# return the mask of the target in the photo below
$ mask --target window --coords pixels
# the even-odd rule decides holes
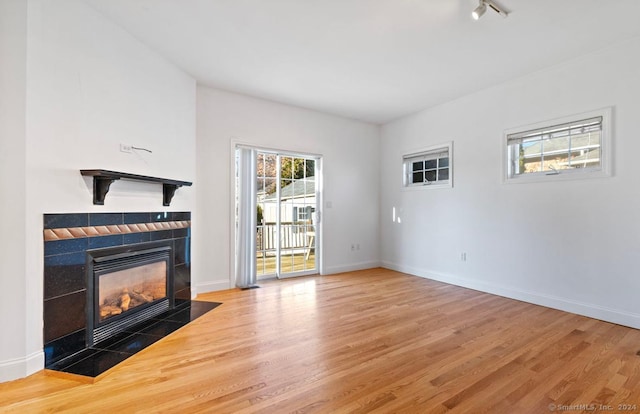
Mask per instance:
[[[506,181],[533,181],[568,178],[579,178],[609,175],[610,163],[608,157],[610,153],[610,108],[556,120],[521,128],[513,129],[505,132],[506,144]]]
[[[312,214],[316,211],[314,210],[316,209],[311,206],[307,206],[303,207],[293,207],[294,211],[294,221],[298,222],[311,221],[312,219]]]
[[[403,183],[405,188],[446,187],[452,187],[452,164],[451,160],[452,148],[452,143],[431,147],[415,153],[409,154],[403,156]]]

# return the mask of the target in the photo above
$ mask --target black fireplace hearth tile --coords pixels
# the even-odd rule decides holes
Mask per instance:
[[[191,297],[191,292],[190,288],[186,288],[179,291],[175,291],[174,294],[175,299],[176,303],[180,300],[181,301],[190,301],[192,296]]]
[[[173,234],[172,230],[162,230],[160,231],[156,231],[150,232],[150,240],[153,241],[169,239],[173,238]]]
[[[153,335],[139,333],[131,334],[122,340],[103,349],[111,351],[120,352],[124,352],[134,354],[142,350],[161,339],[161,337]]]
[[[183,310],[167,316],[164,320],[173,322],[177,322],[186,324],[196,319],[210,311],[216,307],[220,305],[220,303],[207,302],[191,301],[190,306]]]
[[[173,229],[173,238],[177,238],[175,239],[181,238],[185,238],[190,236],[190,227],[185,228]]]
[[[149,322],[144,326],[139,326],[135,329],[130,330],[130,332],[140,332],[145,329],[158,322],[158,321],[167,320],[176,314],[181,312],[186,309],[188,309],[190,305],[190,301],[184,303],[176,304],[175,308],[164,312],[149,319]]]
[[[115,225],[124,224],[123,213],[89,213],[89,226],[100,226]]]
[[[86,288],[85,268],[86,260],[84,252],[48,256],[44,258],[44,298],[45,300],[80,290]]]
[[[189,307],[179,312],[169,315],[163,320],[171,322],[176,322],[182,324],[186,324],[190,322],[191,320],[191,311],[190,307]]]
[[[85,376],[94,377],[98,376],[119,363],[125,360],[133,354],[130,353],[101,350],[78,362],[62,369],[61,371]]]
[[[76,214],[44,214],[44,229],[62,228],[73,227],[84,227],[88,226],[88,213],[80,213]]]
[[[173,220],[176,221],[187,221],[191,220],[191,213],[189,212],[173,212]]]
[[[86,328],[85,306],[86,304],[86,290],[82,290],[71,294],[61,296],[44,301],[44,342],[47,343],[76,331]]]
[[[177,297],[176,296],[175,301],[176,307],[183,307],[184,305],[188,305],[191,301],[190,296],[189,299],[181,299]]]
[[[171,212],[158,212],[156,213],[151,213],[151,221],[154,222],[161,222],[172,221],[173,219],[173,213]]]
[[[189,287],[190,281],[190,269],[188,265],[183,264],[181,265],[175,266],[174,271],[174,293],[184,289]]]
[[[188,249],[187,246],[187,239],[175,239],[174,242],[174,265],[178,265],[191,262],[187,254]]]
[[[124,213],[123,216],[124,220],[124,224],[150,223],[151,221],[151,213]]]
[[[191,307],[190,305],[191,315],[191,322],[222,304],[221,303],[215,302],[191,301]]]
[[[180,328],[184,326],[184,323],[175,322],[166,320],[161,320],[142,330],[138,332],[140,333],[162,337],[166,336]]]
[[[46,366],[47,369],[59,371],[65,371],[69,367],[87,358],[91,357],[100,351],[95,349],[90,348],[86,348],[68,357],[56,362],[50,364]]]
[[[49,256],[68,253],[79,252],[86,250],[88,246],[88,238],[73,238],[75,239],[58,240],[52,241],[48,241],[44,242],[44,255]]]
[[[159,320],[178,322],[186,324],[196,319],[219,306],[222,303],[190,300],[173,309],[156,316],[152,319]]]
[[[132,244],[149,242],[150,240],[150,233],[148,232],[142,232],[140,233],[134,233],[124,234],[123,237],[123,244],[125,245]]]
[[[111,235],[108,236],[93,237],[89,239],[89,248],[92,249],[111,247],[120,246],[123,244],[123,235]]]
[[[80,251],[69,253],[64,253],[55,255],[45,256],[45,266],[68,266],[85,265],[86,263],[85,250],[80,250]]]
[[[48,369],[53,364],[62,359],[86,349],[86,330],[82,329],[60,338],[45,344],[44,348],[45,360],[45,365]]]
[[[170,318],[174,315],[189,307],[191,303],[181,303],[180,305],[176,304],[176,308],[168,310],[149,319],[149,323],[144,326],[140,326],[136,327],[138,329],[131,329],[130,332],[139,332],[161,320],[166,320]]]

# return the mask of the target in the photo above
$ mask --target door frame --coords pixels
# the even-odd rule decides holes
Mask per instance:
[[[316,212],[317,218],[315,226],[316,228],[315,245],[316,269],[318,275],[323,275],[324,262],[323,255],[323,224],[324,220],[323,207],[323,158],[322,154],[312,152],[303,150],[284,150],[276,148],[272,148],[254,144],[232,138],[230,142],[229,171],[229,244],[229,287],[235,286],[236,256],[236,201],[237,197],[236,190],[236,149],[240,147],[250,148],[260,152],[268,152],[286,156],[314,158],[316,162],[316,206],[317,204]],[[290,273],[281,278],[302,276]],[[304,275],[310,274],[305,271]]]

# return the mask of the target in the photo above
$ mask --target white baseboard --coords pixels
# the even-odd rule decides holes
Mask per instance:
[[[0,383],[14,380],[26,377],[43,369],[44,367],[44,351],[38,351],[24,357],[4,361],[0,361]]]
[[[230,283],[227,279],[223,281],[214,281],[202,283],[196,285],[192,287],[192,299],[196,297],[198,294],[210,292],[231,289]]]
[[[345,265],[335,266],[325,266],[321,275],[326,275],[373,268],[380,267],[381,263],[378,261],[372,261],[368,262],[362,262]],[[192,286],[192,299],[194,299],[198,294],[210,292],[230,289],[234,288],[231,281],[223,280],[221,281],[214,281],[197,284]]]
[[[369,261],[367,262],[363,262],[334,266],[324,266],[323,270],[322,275],[327,275],[347,272],[368,269],[379,267],[381,266],[381,262],[377,261]]]
[[[640,330],[640,314],[633,313],[625,311],[577,301],[571,299],[529,291],[522,290],[502,285],[464,278],[452,275],[434,272],[424,269],[407,266],[383,260],[382,267],[393,270],[454,285],[509,298],[564,311],[634,328]]]

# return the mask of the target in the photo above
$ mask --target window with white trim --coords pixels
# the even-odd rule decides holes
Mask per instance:
[[[591,176],[609,175],[610,165],[610,108],[512,130],[505,131],[506,145],[506,181],[535,181],[559,178],[581,178]]]
[[[316,209],[311,206],[307,206],[303,207],[294,207],[294,215],[295,221],[299,222],[302,221],[311,221],[312,219],[312,214],[316,211],[314,210]]]
[[[452,187],[452,143],[442,145],[428,148],[415,153],[409,154],[403,156],[403,183],[405,188],[442,187]]]

